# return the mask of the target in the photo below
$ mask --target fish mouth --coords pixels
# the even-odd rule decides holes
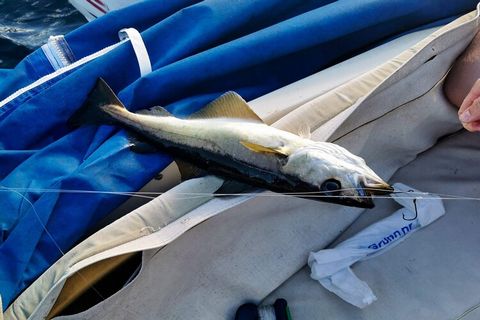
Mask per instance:
[[[395,190],[389,184],[381,180],[373,182],[366,179],[363,181],[361,181],[356,189],[356,194],[353,199],[358,205],[358,207],[367,208],[373,208],[374,206],[373,198],[376,196],[382,196],[387,195],[393,192]]]
[[[322,199],[322,201],[341,205],[350,207],[354,207],[368,209],[374,208],[374,203],[372,197],[365,197],[358,199],[349,196],[349,197],[345,196],[347,197],[338,197],[326,198]]]
[[[375,196],[387,195],[393,192],[395,190],[389,184],[383,181],[373,183],[368,181],[361,181],[357,186],[353,192],[340,193],[339,196],[333,197],[327,197],[323,199],[324,201],[338,204],[346,206],[370,209],[375,207],[373,200]]]
[[[393,192],[394,188],[392,187],[386,182],[377,177],[375,178],[369,178],[367,177],[362,180],[359,184],[360,188],[366,191],[371,195],[387,195]]]

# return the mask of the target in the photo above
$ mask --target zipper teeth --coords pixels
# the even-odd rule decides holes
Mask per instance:
[[[61,47],[60,44],[60,40],[54,38],[50,43],[51,46],[57,55],[57,56],[60,60],[62,64],[62,67],[64,67],[70,64],[71,64],[72,61],[69,60],[64,51]]]
[[[62,37],[52,37],[48,44],[56,54],[58,58],[62,64],[62,67],[66,67],[74,61],[70,61],[70,60],[63,49],[60,43],[62,41]]]

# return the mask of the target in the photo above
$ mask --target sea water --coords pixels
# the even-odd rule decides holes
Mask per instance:
[[[0,0],[0,68],[12,68],[23,58],[32,51],[44,44],[50,35],[54,35],[65,34],[86,22],[85,18],[72,6],[65,0]]]

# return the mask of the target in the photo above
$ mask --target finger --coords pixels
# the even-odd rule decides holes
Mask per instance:
[[[462,123],[466,123],[473,122],[479,120],[480,120],[480,98],[477,98],[466,110],[459,114],[459,118]]]
[[[480,96],[480,79],[478,79],[474,84],[465,98],[462,103],[459,109],[459,114],[463,113],[473,102],[474,100]]]
[[[480,132],[480,121],[475,121],[477,122],[463,123],[464,128],[469,131],[472,132]]]

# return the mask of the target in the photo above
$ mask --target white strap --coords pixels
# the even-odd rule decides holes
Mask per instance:
[[[142,77],[152,71],[152,67],[146,47],[140,34],[136,29],[132,28],[126,28],[119,31],[119,36],[120,40],[129,39],[131,43],[138,61],[140,72],[140,76]]]

